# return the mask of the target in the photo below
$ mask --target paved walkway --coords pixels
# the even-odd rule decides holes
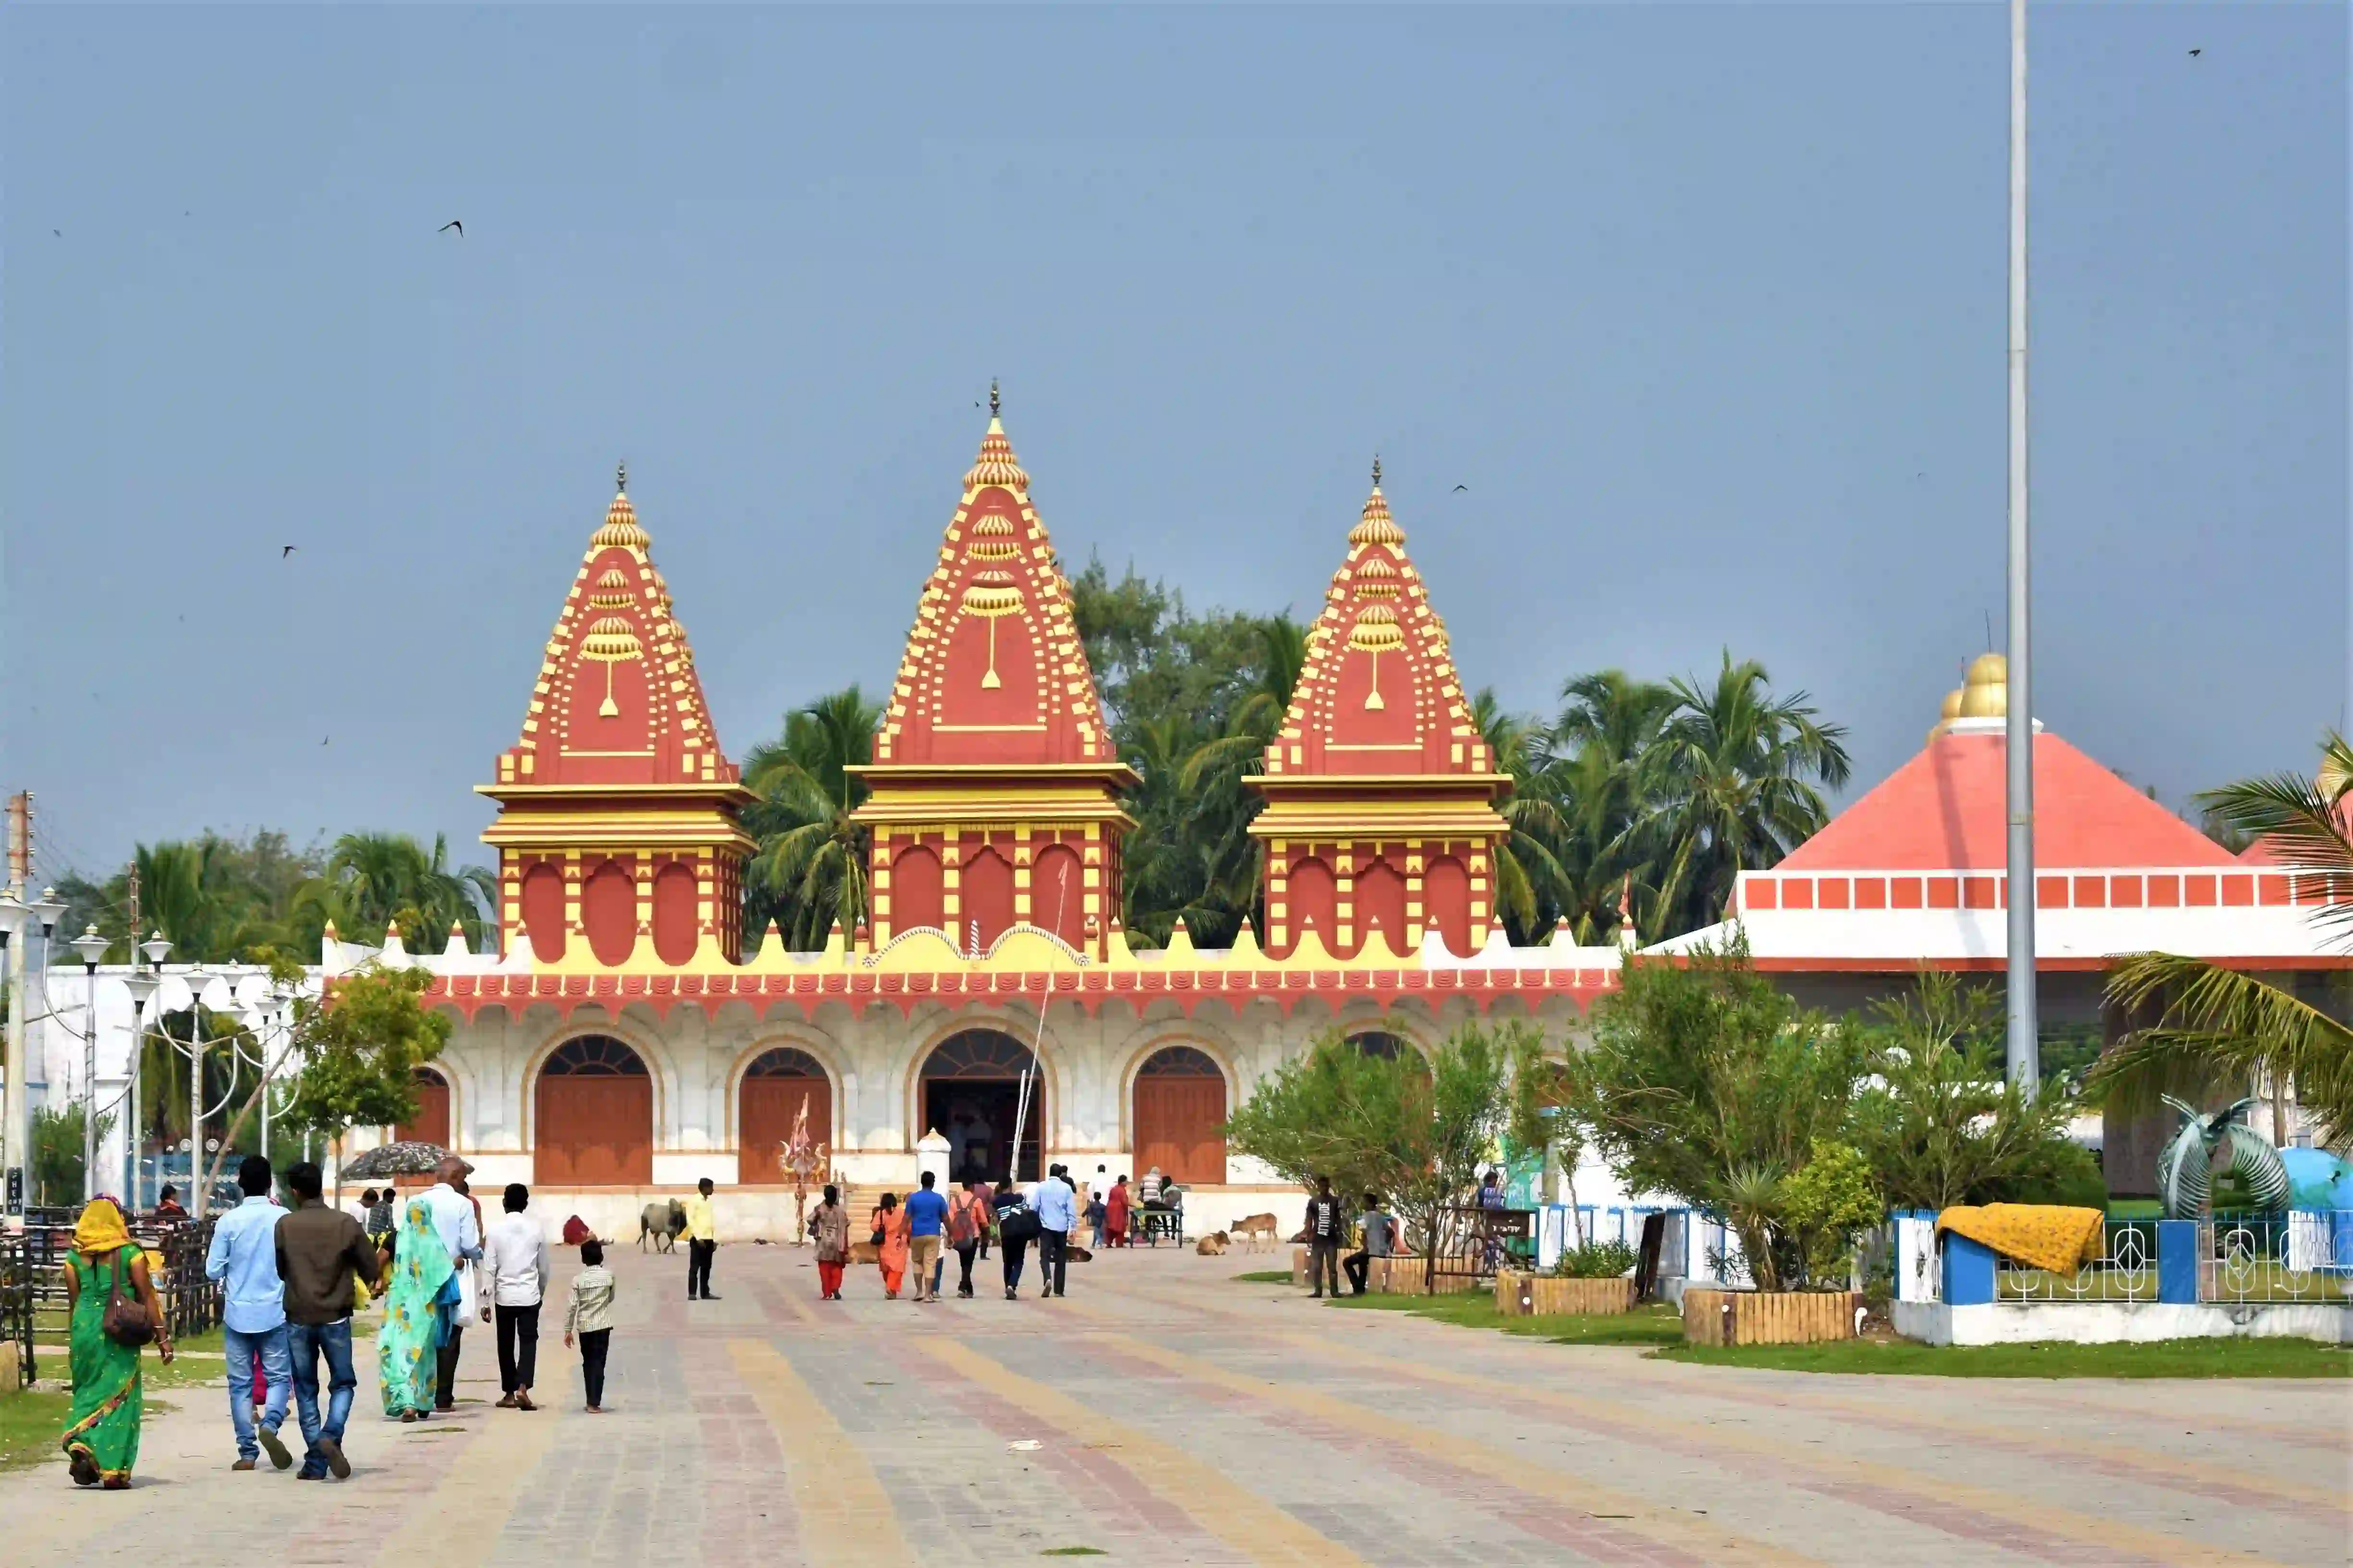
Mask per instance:
[[[490,1331],[469,1331],[458,1415],[406,1429],[377,1419],[370,1354],[349,1444],[356,1474],[341,1487],[227,1470],[233,1452],[217,1390],[169,1394],[179,1408],[152,1423],[131,1494],[75,1493],[58,1466],[0,1478],[1,1562],[72,1561],[97,1534],[145,1542],[177,1568],[242,1564],[737,1564],[1003,1563],[1076,1548],[1144,1564],[1993,1563],[2336,1563],[2348,1560],[2353,1389],[2344,1383],[2039,1383],[1803,1376],[1646,1362],[1631,1351],[1543,1345],[1381,1313],[1342,1313],[1232,1276],[1272,1259],[1135,1252],[1074,1268],[1066,1301],[884,1302],[871,1268],[853,1274],[848,1302],[818,1304],[806,1252],[741,1246],[721,1251],[713,1304],[682,1300],[684,1260],[615,1251],[622,1289],[605,1418],[579,1413],[577,1367],[554,1330],[542,1342],[542,1414],[499,1412]]]

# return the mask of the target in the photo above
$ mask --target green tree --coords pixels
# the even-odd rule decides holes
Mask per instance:
[[[2008,1080],[2002,1068],[2000,1006],[1989,989],[1923,966],[1907,994],[1875,1007],[1873,1020],[1860,1030],[1873,1079],[1857,1099],[1853,1135],[1889,1204],[1931,1209],[1992,1201],[2009,1186],[2065,1162],[2049,1145],[2062,1142],[2075,1105],[2060,1083],[2048,1083],[2034,1096]]]
[[[1842,1142],[1863,1056],[1855,1034],[1799,1005],[1754,970],[1744,945],[1719,951],[1703,947],[1684,963],[1635,960],[1625,966],[1622,989],[1599,1005],[1584,1071],[1588,1075],[1584,1116],[1597,1146],[1630,1190],[1669,1193],[1703,1210],[1723,1215],[1738,1236],[1753,1280],[1767,1291],[1800,1283],[1807,1274],[1803,1243],[1781,1206],[1783,1184],[1804,1170],[1818,1146]]]
[[[32,1203],[43,1205],[79,1205],[83,1196],[86,1165],[84,1158],[84,1131],[87,1110],[84,1102],[78,1100],[60,1108],[35,1107],[32,1113],[32,1158],[29,1178]],[[102,1144],[113,1126],[113,1117],[102,1113],[98,1117],[96,1140]]]
[[[745,874],[746,932],[758,933],[773,918],[789,945],[799,952],[820,949],[836,921],[849,934],[867,920],[871,907],[868,879],[869,834],[851,816],[867,796],[867,787],[851,769],[871,763],[873,738],[883,711],[854,685],[789,713],[781,738],[754,747],[744,761],[744,781],[759,797],[744,813],[744,826],[757,845]]]
[[[1508,1066],[1535,1040],[1534,1026],[1514,1022],[1493,1029],[1466,1024],[1425,1058],[1410,1051],[1389,1057],[1372,1056],[1334,1033],[1316,1041],[1305,1057],[1285,1064],[1258,1087],[1224,1129],[1229,1149],[1264,1162],[1294,1183],[1308,1184],[1325,1175],[1349,1199],[1366,1190],[1381,1192],[1404,1222],[1428,1266],[1456,1239],[1454,1215],[1475,1197],[1481,1170],[1510,1115]]]
[[[415,1069],[439,1055],[452,1029],[449,1018],[427,1009],[421,1001],[434,978],[425,968],[370,969],[339,979],[327,1006],[304,1013],[297,1025],[301,1058],[295,1098],[283,1121],[290,1131],[319,1133],[340,1152],[343,1137],[354,1126],[389,1126],[410,1121],[417,1112]]]
[[[1764,668],[1754,660],[1734,661],[1727,650],[1713,684],[1680,678],[1670,683],[1677,700],[1644,764],[1646,809],[1639,833],[1659,870],[1657,901],[1662,934],[1701,928],[1721,919],[1738,871],[1770,868],[1829,821],[1830,808],[1816,784],[1843,785],[1851,772],[1842,726],[1821,722],[1808,692],[1776,698]]]
[[[2168,1093],[2198,1103],[2263,1084],[2273,1095],[2274,1142],[2286,1142],[2284,1098],[2288,1084],[2333,1146],[2353,1142],[2353,1026],[2305,997],[2246,973],[2182,955],[2155,952],[2126,958],[2110,970],[2107,998],[2128,1017],[2154,1017],[2099,1060],[2086,1079],[2086,1096],[2130,1113],[2155,1110]],[[2239,782],[2199,797],[2212,820],[2268,845],[2295,878],[2300,897],[2316,902],[2312,918],[2340,942],[2353,936],[2353,745],[2332,731],[2325,737],[2321,766],[2313,779],[2284,773]]]
[[[400,833],[354,832],[339,837],[327,858],[322,875],[304,888],[299,905],[302,916],[333,921],[343,940],[372,945],[382,942],[388,926],[397,920],[406,943],[420,951],[438,951],[453,925],[462,931],[470,946],[479,949],[484,926],[483,910],[496,908],[497,889],[495,876],[483,867],[451,868],[445,836],[437,835],[429,854],[416,838]]]
[[[1780,1219],[1804,1265],[1807,1279],[1834,1286],[1866,1228],[1879,1223],[1887,1209],[1868,1159],[1852,1145],[1817,1141],[1805,1165],[1781,1181],[1778,1198]]]

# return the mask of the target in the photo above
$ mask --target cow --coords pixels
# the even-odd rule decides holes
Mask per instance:
[[[1276,1216],[1271,1213],[1248,1215],[1230,1226],[1230,1235],[1236,1239],[1249,1239],[1254,1244],[1261,1237],[1271,1242],[1277,1237],[1278,1224]]]
[[[656,1252],[673,1253],[675,1237],[683,1233],[686,1223],[685,1208],[681,1200],[671,1200],[647,1204],[641,1213],[640,1250],[644,1251],[649,1237],[653,1238]]]

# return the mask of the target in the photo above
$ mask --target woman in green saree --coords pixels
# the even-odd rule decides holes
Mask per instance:
[[[433,1410],[438,1349],[447,1337],[449,1308],[438,1300],[455,1271],[454,1264],[431,1219],[429,1210],[423,1199],[411,1199],[405,1206],[396,1240],[378,1348],[380,1390],[385,1415],[410,1423],[427,1418]]]
[[[79,1486],[102,1485],[109,1489],[127,1489],[136,1462],[143,1408],[140,1349],[109,1340],[101,1327],[108,1302],[117,1289],[146,1308],[163,1363],[174,1358],[164,1316],[142,1252],[132,1243],[117,1203],[100,1195],[87,1205],[75,1227],[74,1246],[65,1260],[69,1312],[69,1360],[73,1386],[69,1426],[62,1439],[72,1479]]]

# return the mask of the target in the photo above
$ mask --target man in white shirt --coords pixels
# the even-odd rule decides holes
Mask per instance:
[[[502,1215],[487,1226],[483,1240],[483,1266],[492,1295],[502,1396],[498,1407],[530,1411],[537,1408],[530,1396],[534,1376],[539,1315],[550,1273],[547,1245],[539,1225],[527,1216],[528,1189],[521,1183],[512,1183],[504,1188]]]
[[[436,1168],[437,1184],[424,1194],[435,1228],[457,1267],[449,1283],[456,1300],[448,1337],[438,1352],[436,1409],[447,1412],[454,1407],[454,1388],[463,1329],[477,1309],[471,1262],[482,1257],[480,1223],[473,1200],[459,1186],[473,1167],[455,1156],[447,1156]]]

